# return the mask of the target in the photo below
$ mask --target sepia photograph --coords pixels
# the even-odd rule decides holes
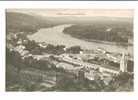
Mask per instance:
[[[134,14],[134,9],[66,9],[61,8],[47,9],[21,9],[11,8],[6,10],[5,14],[6,16],[6,50],[5,87],[6,91],[35,92],[35,91],[42,92],[81,92],[134,92],[134,63],[133,40],[133,34],[134,30],[133,26]]]

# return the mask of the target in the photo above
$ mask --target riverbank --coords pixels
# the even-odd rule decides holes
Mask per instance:
[[[126,47],[123,47],[115,45],[108,43],[93,40],[91,41],[84,40],[76,38],[73,37],[67,34],[64,34],[63,30],[66,28],[71,26],[71,24],[63,24],[65,25],[60,25],[49,28],[43,28],[39,30],[37,30],[39,31],[31,35],[28,35],[28,38],[31,40],[35,40],[37,42],[45,42],[49,44],[58,45],[66,45],[64,46],[69,47],[77,45],[84,49],[90,49],[88,50],[92,49],[103,48],[109,51],[109,52],[113,52],[120,53],[124,52],[132,54],[132,50],[130,50],[128,51]]]

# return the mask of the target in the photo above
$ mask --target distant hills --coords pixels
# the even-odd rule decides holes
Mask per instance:
[[[30,15],[22,13],[12,12],[6,12],[6,29],[7,33],[12,32],[17,32],[21,31],[28,32],[34,32],[38,30],[39,28],[44,27],[49,27],[52,25],[45,20],[37,16]]]
[[[113,22],[109,20],[104,22],[100,21],[95,22],[86,24],[85,23],[83,24],[77,24],[73,25],[70,27],[65,28],[63,32],[66,34],[68,34],[72,36],[77,38],[82,39],[89,41],[101,41],[105,42],[105,41],[118,43],[119,44],[124,44],[124,45],[130,41],[130,39],[133,39],[133,24],[129,22],[124,21],[120,21],[116,20],[117,21]]]
[[[87,17],[67,16],[57,17],[51,16],[51,17],[35,15],[36,14],[30,14],[15,12],[6,12],[6,29],[7,33],[12,32],[22,32],[20,31],[27,32],[31,32],[33,33],[37,31],[38,29],[43,28],[51,27],[56,25],[63,24],[77,24],[81,25],[80,27],[76,26],[75,26],[77,29],[81,27],[84,27],[78,31],[82,31],[84,33],[83,31],[88,31],[86,32],[90,34],[91,34],[90,30],[85,28],[92,28],[91,30],[95,27],[96,27],[95,31],[98,30],[102,31],[103,30],[98,28],[102,27],[103,28],[104,26],[104,32],[106,27],[109,28],[115,27],[114,28],[114,29],[118,29],[122,31],[122,32],[118,33],[121,34],[121,33],[124,34],[125,32],[125,35],[133,36],[132,32],[133,30],[133,18],[129,18],[123,17],[125,18],[119,17],[106,17],[102,16],[92,17]],[[72,30],[73,34],[75,31],[76,30],[72,27],[71,31],[69,29],[67,30],[71,32],[67,32],[70,33],[71,33]],[[80,35],[80,33],[77,33],[72,36],[77,35],[77,34]],[[89,35],[87,33],[86,37]],[[92,26],[92,27],[89,26],[93,25]],[[117,26],[119,27],[116,27]],[[86,30],[83,30],[84,29]]]

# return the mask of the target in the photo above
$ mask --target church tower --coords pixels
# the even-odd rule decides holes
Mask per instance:
[[[122,56],[120,62],[120,71],[123,72],[127,72],[127,57],[123,51]]]

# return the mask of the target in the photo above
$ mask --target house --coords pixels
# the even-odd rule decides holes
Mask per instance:
[[[38,45],[43,48],[46,48],[47,46],[48,45],[44,42],[40,42]]]

